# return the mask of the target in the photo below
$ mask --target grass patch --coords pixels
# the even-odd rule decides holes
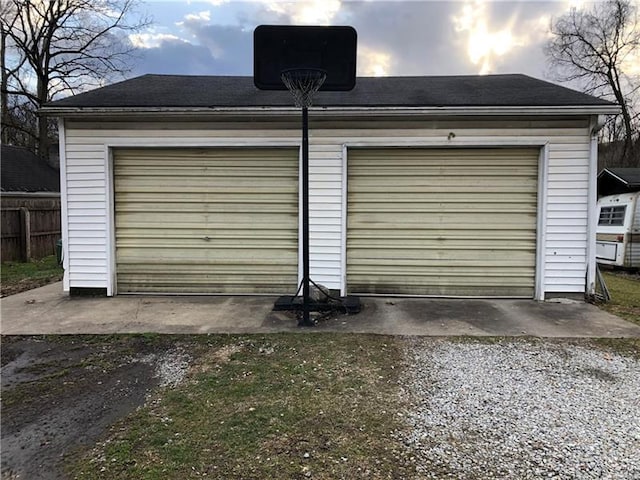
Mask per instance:
[[[600,305],[604,310],[630,321],[640,324],[640,280],[632,277],[620,275],[610,272],[603,272],[604,279],[611,295],[611,300],[609,303]]]
[[[404,454],[404,447],[392,435],[402,424],[396,411],[400,407],[397,386],[402,359],[402,341],[388,336],[319,334],[284,334],[264,336],[210,336],[208,343],[191,343],[194,359],[187,382],[174,389],[161,390],[146,406],[113,427],[111,435],[96,448],[77,457],[69,466],[70,477],[81,479],[178,479],[207,477],[231,479],[298,478],[332,479],[339,478],[406,478],[412,476],[412,469]]]
[[[607,351],[611,351],[622,355],[631,357],[640,360],[640,338],[601,338],[592,340],[593,344]]]
[[[0,269],[1,289],[2,296],[14,294],[44,285],[53,281],[61,280],[63,275],[63,269],[57,264],[57,260],[55,255],[28,262],[3,262]]]

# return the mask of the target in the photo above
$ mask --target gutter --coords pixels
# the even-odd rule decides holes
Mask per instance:
[[[400,107],[396,106],[384,107],[343,107],[337,106],[311,107],[310,111],[317,117],[345,118],[355,116],[385,116],[390,117],[399,116],[475,116],[552,115],[603,115],[620,113],[620,108],[616,105],[580,105],[576,106],[544,106],[540,107],[514,106],[452,107]],[[226,116],[253,116],[257,117],[279,115],[299,116],[299,109],[293,107],[269,106],[259,107],[76,107],[44,106],[39,111],[39,115],[67,118],[91,116],[96,117],[119,117],[123,116],[157,114],[165,116],[201,116],[205,115]]]

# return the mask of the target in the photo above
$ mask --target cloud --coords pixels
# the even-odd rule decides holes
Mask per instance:
[[[330,25],[340,10],[342,5],[341,0],[317,0],[289,2],[262,0],[267,10],[288,18],[291,23],[296,24],[303,24]]]
[[[352,24],[358,32],[358,54],[359,72],[368,65],[367,51],[383,52],[389,57],[388,66],[385,70],[385,75],[436,75],[462,73],[466,68],[467,59],[459,55],[454,45],[455,33],[448,20],[457,4],[446,2],[384,2],[347,2],[337,19]]]
[[[360,76],[385,76],[390,75],[392,63],[392,56],[387,52],[376,50],[365,46],[358,49],[358,57],[357,62],[358,66],[358,70],[357,74]]]
[[[165,39],[156,46],[139,50],[135,52],[138,59],[132,73],[138,75],[150,73],[161,74],[183,74],[201,75],[224,74],[227,67],[219,64],[207,48],[179,40]]]
[[[127,37],[134,47],[142,49],[158,48],[165,42],[185,42],[185,40],[181,39],[177,36],[172,34],[147,32],[148,33],[132,34]]]
[[[187,14],[184,18],[185,21],[190,22],[202,22],[206,23],[210,22],[211,18],[211,14],[209,10],[205,11],[202,11],[198,13]],[[178,22],[177,25],[181,25],[185,22]]]
[[[259,24],[316,24],[353,25],[358,33],[358,75],[446,75],[475,74],[479,72],[508,73],[519,72],[541,77],[545,70],[545,58],[541,47],[547,36],[550,17],[568,10],[567,2],[522,2],[510,1],[482,3],[431,1],[358,1],[320,0],[300,1],[257,0],[230,2],[195,1],[188,7],[160,33],[150,31],[135,39],[135,44],[149,58],[144,64],[149,71],[170,70],[182,73],[251,75],[253,58],[252,31]]]
[[[135,66],[135,73],[193,74],[204,75],[246,75],[250,71],[252,63],[252,33],[238,26],[212,25],[211,20],[211,10],[204,10],[184,14],[181,20],[173,23],[174,33],[159,33],[152,31],[129,36],[131,43],[138,49],[136,53],[141,60]]]
[[[186,36],[193,39],[193,43],[206,47],[214,58],[229,66],[234,65],[233,69],[235,73],[243,68],[249,68],[252,64],[252,46],[253,32],[238,25],[223,25],[211,24],[209,11],[196,14],[190,14],[185,16],[182,22],[178,22]]]
[[[466,37],[466,51],[471,62],[479,68],[477,73],[482,74],[492,73],[495,58],[505,55],[518,46],[524,46],[528,44],[526,37],[516,35],[513,31],[513,20],[500,28],[491,28],[489,16],[484,2],[477,0],[472,3],[464,3],[458,14],[452,17],[455,30]]]

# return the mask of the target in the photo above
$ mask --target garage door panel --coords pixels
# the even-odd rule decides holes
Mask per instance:
[[[471,269],[479,266],[490,270],[497,262],[502,261],[506,251],[484,250],[479,259],[477,251],[449,250],[444,251],[440,250],[407,249],[400,251],[394,251],[390,253],[373,250],[368,256],[366,252],[350,255],[347,260],[356,261],[362,266],[377,266],[381,268],[391,265],[402,267],[407,271],[424,267],[467,267]],[[510,261],[510,266],[517,267],[529,267],[531,261],[535,261],[535,251],[528,254],[519,254],[518,259]]]
[[[443,277],[433,276],[429,278],[421,277],[390,277],[388,283],[372,282],[365,278],[360,282],[354,281],[353,289],[371,294],[393,295],[426,295],[463,297],[469,296],[486,297],[529,297],[531,290],[528,277],[521,277],[513,276],[507,277],[510,285],[509,294],[505,293],[504,282],[480,282],[478,276],[469,276],[465,274],[460,276]]]
[[[465,202],[453,203],[445,201],[416,204],[414,199],[408,199],[404,201],[397,201],[391,200],[385,203],[372,202],[366,206],[360,206],[353,209],[352,213],[369,213],[378,214],[381,212],[387,212],[400,213],[404,215],[415,214],[413,215],[426,214],[432,215],[437,214],[441,215],[453,213],[458,214],[493,214],[497,211],[509,213],[536,215],[536,211],[535,207],[525,203],[521,204],[517,203],[512,203],[507,205],[496,203],[486,203],[479,204],[480,199],[473,203]]]
[[[533,296],[536,252],[537,149],[416,149],[349,149],[348,165],[347,288],[350,293],[373,293],[463,296]]]
[[[406,250],[418,250],[426,252],[432,250],[441,251],[445,248],[454,254],[458,251],[476,250],[480,251],[482,250],[506,252],[513,250],[525,250],[531,247],[531,239],[504,238],[496,245],[497,242],[493,239],[484,240],[476,238],[463,239],[455,238],[429,239],[425,240],[415,237],[410,239],[402,238],[402,245],[398,245],[394,247],[394,251],[399,252]],[[383,239],[377,238],[353,239],[350,243],[351,249],[349,255],[355,257],[371,250],[373,256],[377,250],[387,249],[389,238]]]
[[[298,238],[297,149],[119,149],[114,152],[116,252],[118,292],[199,293],[284,293],[296,288],[297,281]]]
[[[223,212],[212,212],[202,215],[185,215],[181,218],[168,214],[164,218],[147,215],[127,215],[117,221],[116,226],[124,228],[134,222],[138,225],[137,229],[144,230],[158,228],[165,230],[167,223],[172,223],[172,230],[184,229],[193,231],[195,235],[209,231],[240,230],[248,232],[271,230],[279,230],[288,227],[290,223],[286,218],[268,221],[271,212],[267,211],[262,215],[258,214],[249,216],[236,215]],[[215,223],[211,222],[211,217],[215,219]],[[250,229],[246,224],[251,223]]]
[[[185,182],[179,185],[166,185],[164,189],[166,193],[181,195],[182,192],[188,191],[191,193],[198,193],[204,195],[211,191],[215,188],[217,193],[228,194],[237,194],[239,188],[244,188],[248,191],[250,190],[252,195],[259,195],[262,193],[272,193],[276,191],[283,193],[292,193],[296,191],[294,188],[279,187],[277,183],[260,185],[245,182],[233,185],[225,182],[211,182],[199,181],[197,182]],[[141,183],[135,186],[127,185],[122,185],[121,193],[133,192],[140,193],[157,193],[157,184],[149,183],[145,184]]]
[[[154,264],[167,265],[173,264],[196,265],[200,268],[216,268],[220,264],[236,265],[251,264],[275,264],[286,265],[290,259],[291,254],[295,253],[295,249],[288,249],[277,246],[264,247],[255,245],[244,248],[228,246],[213,249],[193,248],[180,251],[167,248],[164,244],[161,248],[155,247],[146,248],[137,246],[129,248],[121,247],[119,257],[119,264],[123,267],[131,263],[154,265]],[[265,255],[264,249],[270,251],[269,256]],[[202,265],[202,261],[207,263]]]
[[[432,189],[437,192],[445,191],[448,192],[463,192],[458,179],[443,179],[439,180],[435,178],[423,181],[418,180],[413,176],[404,179],[400,177],[390,178],[381,178],[377,181],[372,181],[364,182],[354,186],[349,190],[353,193],[362,193],[366,192],[373,193],[387,192],[393,194],[398,193],[407,194],[421,193],[426,189]],[[515,193],[524,189],[534,188],[538,182],[532,181],[514,179],[513,182],[502,184],[492,180],[486,180],[478,179],[474,181],[474,186],[482,188],[486,193],[499,192],[511,192]],[[402,186],[397,184],[403,182]],[[401,180],[407,180],[405,183]]]
[[[535,221],[535,215],[512,213],[498,215],[494,212],[490,214],[477,213],[472,215],[465,213],[452,212],[445,214],[435,213],[420,215],[401,215],[395,216],[389,215],[388,218],[382,219],[380,213],[362,214],[350,224],[354,228],[371,226],[373,228],[384,229],[429,230],[437,229],[445,231],[449,229],[472,232],[477,229],[482,230],[498,228],[508,230],[523,229],[529,229],[532,221]]]
[[[475,193],[465,190],[464,187],[458,186],[456,188],[447,190],[434,188],[426,192],[421,192],[422,203],[426,205],[442,203],[446,205],[469,204],[476,205],[479,203],[496,204],[500,204],[507,208],[510,206],[504,203],[506,202],[512,203],[516,205],[524,204],[528,205],[536,199],[536,194],[531,194],[520,190],[511,192],[502,191],[494,192],[485,191]],[[358,199],[360,203],[354,205],[354,208],[374,208],[368,204],[386,204],[393,206],[397,204],[403,206],[408,204],[415,205],[415,196],[402,193],[387,193],[383,200],[377,193],[358,192]],[[354,193],[350,188],[349,192]]]

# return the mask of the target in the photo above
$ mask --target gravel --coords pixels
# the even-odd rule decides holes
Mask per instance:
[[[411,365],[403,381],[403,391],[410,406],[405,416],[411,429],[401,435],[414,457],[420,478],[493,479],[640,479],[640,360],[578,345],[521,341],[505,341],[497,343],[465,343],[434,339],[419,339],[408,346],[407,356]]]
[[[154,377],[158,379],[158,383],[160,387],[165,387],[174,388],[181,384],[187,376],[192,358],[180,349],[176,349],[171,351],[160,354],[150,354],[138,359],[139,362],[155,365]]]

